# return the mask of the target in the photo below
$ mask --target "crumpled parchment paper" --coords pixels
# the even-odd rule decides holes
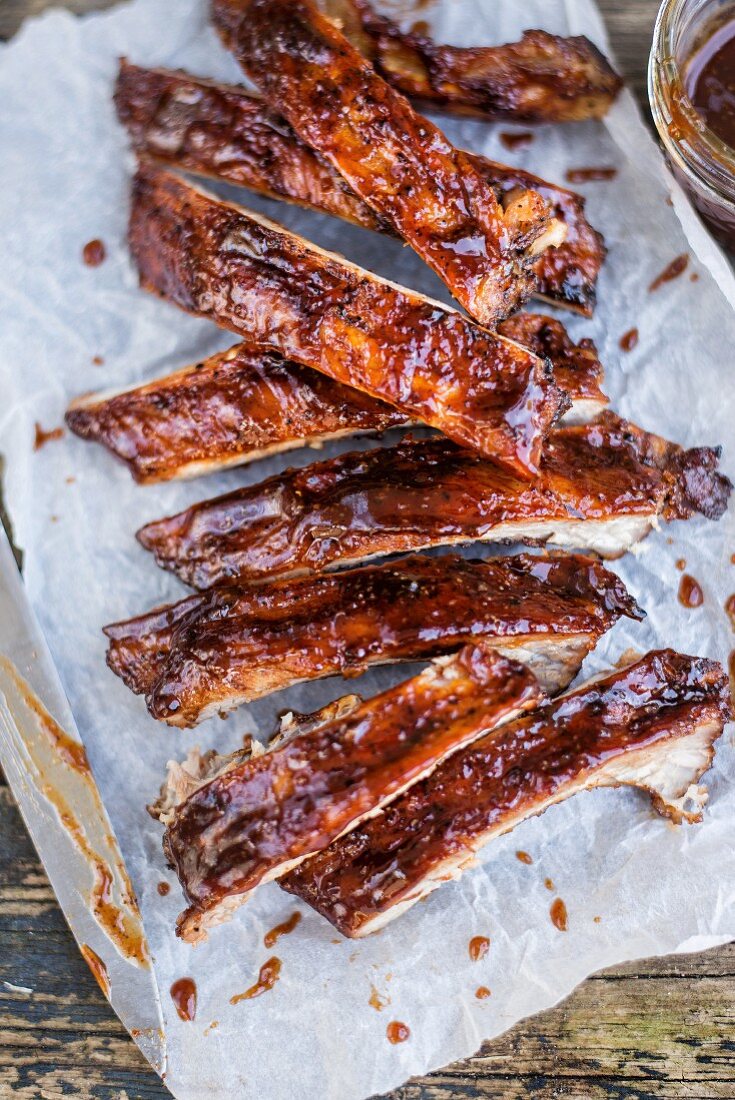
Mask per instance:
[[[182,897],[161,855],[161,830],[143,811],[163,779],[166,761],[196,744],[231,751],[247,730],[268,735],[276,712],[292,706],[304,711],[355,688],[367,696],[412,671],[382,669],[346,686],[336,680],[301,687],[185,733],[159,726],[105,665],[101,625],[184,595],[180,584],[157,568],[132,537],[141,523],[317,455],[307,450],[202,480],[141,489],[105,452],[68,436],[33,453],[34,421],[49,429],[60,423],[69,398],[81,392],[132,383],[187,364],[236,340],[138,290],[125,243],[130,155],[110,102],[118,55],[236,81],[240,74],[207,25],[206,0],[135,0],[103,14],[78,19],[57,11],[29,24],[0,53],[0,302],[0,451],[6,459],[6,497],[17,541],[24,550],[26,586],[54,654],[140,900],[163,999],[169,1055],[167,1084],[180,1100],[258,1096],[268,1100],[349,1100],[388,1090],[407,1078],[463,1057],[522,1017],[551,1006],[594,970],[638,956],[700,948],[735,937],[735,855],[733,844],[735,753],[726,733],[708,779],[711,801],[702,826],[677,828],[654,816],[645,798],[631,791],[602,791],[577,797],[488,847],[479,867],[364,943],[347,942],[304,906],[301,925],[269,951],[262,935],[299,905],[271,884],[195,950],[177,941],[172,928]],[[564,317],[573,335],[594,337],[607,370],[606,387],[618,412],[684,444],[724,443],[724,470],[735,475],[733,362],[735,285],[731,272],[678,192],[672,209],[660,156],[626,92],[605,122],[538,128],[533,144],[508,154],[497,137],[503,126],[443,120],[453,141],[561,182],[568,167],[616,166],[615,180],[585,184],[590,220],[604,231],[609,248],[594,321]],[[609,665],[626,649],[668,645],[725,660],[735,641],[722,604],[735,587],[733,511],[716,524],[698,520],[662,529],[615,566],[649,613],[644,624],[619,624],[588,663],[587,673]],[[589,35],[605,48],[601,18],[590,0],[535,0],[524,4],[447,0],[423,11],[442,40],[473,45],[511,40],[526,26]],[[363,230],[240,193],[238,197],[320,243],[418,289],[447,296],[411,251]],[[274,952],[283,960],[282,977],[272,992],[233,1007],[228,1000],[251,985],[263,961]],[[199,1008],[194,1023],[180,1022],[166,991],[183,974],[196,978]],[[689,611],[676,602],[679,557],[704,588],[704,606]],[[651,295],[646,287],[674,256],[687,250],[693,255],[687,274]],[[109,257],[97,270],[83,266],[80,249],[95,236],[104,239]],[[569,930],[559,933],[549,918],[549,904],[558,894],[569,908]],[[410,1026],[411,1040],[394,1047],[385,1037],[391,1019]],[[471,963],[467,943],[476,934],[490,936],[489,955]],[[630,355],[619,351],[619,337],[636,325],[641,341]],[[368,1004],[372,987],[391,1001],[380,1013]],[[514,858],[518,848],[533,855],[531,867]],[[474,997],[480,984],[493,990],[487,1001]],[[155,889],[163,879],[173,886],[166,898]]]

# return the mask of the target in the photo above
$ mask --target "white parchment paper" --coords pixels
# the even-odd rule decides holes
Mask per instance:
[[[705,947],[735,937],[735,753],[726,734],[707,782],[712,794],[704,825],[677,829],[655,817],[637,793],[604,791],[575,798],[488,847],[480,866],[365,943],[341,942],[329,924],[304,907],[299,929],[278,943],[283,976],[271,993],[232,1007],[228,999],[250,985],[267,956],[262,934],[300,906],[273,885],[265,887],[204,945],[194,950],[176,941],[172,927],[182,899],[161,855],[161,830],[143,811],[163,778],[166,761],[196,744],[230,751],[248,729],[267,735],[276,712],[291,706],[309,710],[346,690],[338,680],[303,687],[185,733],[159,726],[105,666],[102,625],[184,594],[176,581],[158,570],[132,537],[140,523],[316,455],[306,451],[207,479],[142,489],[106,453],[68,436],[33,453],[34,421],[48,429],[60,424],[67,401],[79,392],[136,382],[194,361],[235,340],[139,291],[125,245],[130,158],[110,100],[118,56],[236,80],[240,74],[207,26],[205,0],[135,0],[116,9],[80,20],[56,11],[29,25],[0,54],[0,451],[6,459],[6,495],[17,541],[24,550],[27,588],[50,643],[139,896],[163,998],[169,1054],[167,1084],[181,1100],[259,1096],[267,1100],[349,1100],[388,1090],[407,1078],[472,1053],[483,1040],[557,1001],[593,970],[633,957]],[[615,181],[587,185],[589,219],[604,231],[610,251],[600,282],[600,305],[593,321],[568,320],[573,335],[594,337],[607,369],[606,387],[617,411],[684,444],[723,443],[725,471],[735,475],[733,362],[735,285],[730,271],[678,193],[672,209],[658,151],[626,93],[604,123],[539,128],[533,144],[510,155],[499,143],[497,127],[475,122],[442,122],[455,142],[562,182],[567,168],[606,164],[619,168]],[[649,615],[644,624],[619,624],[588,664],[587,672],[606,666],[631,645],[641,650],[664,644],[725,660],[735,641],[722,605],[735,586],[733,511],[716,524],[697,520],[663,529],[616,566]],[[605,47],[603,26],[591,0],[449,0],[420,14],[434,20],[438,38],[468,45],[512,40],[526,25],[588,35]],[[447,296],[411,251],[359,229],[240,193],[241,198],[314,240],[418,289]],[[179,1022],[166,990],[183,974],[197,979],[199,1008],[194,1023]],[[687,611],[676,601],[679,557],[704,587],[704,607]],[[651,296],[647,285],[674,256],[691,251],[689,272]],[[347,687],[369,694],[409,673],[405,667],[368,675]],[[104,239],[109,257],[97,270],[82,265],[81,246],[95,236]],[[569,931],[560,933],[548,918],[556,894],[568,905]],[[491,937],[488,957],[471,963],[466,945],[476,933]],[[391,1019],[410,1026],[410,1041],[393,1047],[385,1037]],[[642,338],[632,354],[621,353],[618,338],[635,324]],[[368,1004],[373,986],[391,1002],[379,1013]],[[164,879],[173,885],[168,897],[160,898],[155,885]],[[516,848],[532,854],[533,866],[518,862]],[[492,988],[489,1000],[474,998],[480,984]]]

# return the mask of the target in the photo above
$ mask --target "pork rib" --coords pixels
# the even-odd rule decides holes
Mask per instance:
[[[353,708],[342,718],[304,731],[273,750],[236,765],[198,789],[170,812],[163,847],[183,886],[191,907],[178,919],[178,935],[192,942],[205,937],[207,928],[226,919],[258,884],[277,878],[375,812],[436,767],[447,756],[495,726],[537,705],[544,695],[529,670],[477,644],[436,662],[417,676]]]
[[[353,192],[332,166],[300,140],[287,123],[268,109],[263,100],[238,86],[225,85],[168,70],[141,68],[122,60],[114,97],[118,115],[128,130],[135,150],[142,156],[207,177],[231,182],[262,194],[331,214],[370,229],[391,233],[393,229]],[[465,154],[505,205],[520,190],[537,190],[566,231],[565,239],[554,248],[546,248],[532,261],[536,282],[533,295],[590,316],[594,308],[598,274],[605,255],[603,239],[585,218],[583,197],[521,170],[499,164],[472,153]]]
[[[360,937],[377,930],[445,882],[455,878],[473,864],[475,853],[492,839],[576,793],[598,787],[628,785],[647,791],[658,811],[676,821],[699,821],[705,792],[694,785],[712,763],[713,745],[731,714],[728,680],[718,663],[665,650],[652,653],[628,667],[555,700],[532,715],[504,725],[451,757],[382,812],[324,850],[280,881],[284,888],[308,902],[347,936]]]
[[[498,203],[495,192],[465,153],[454,148],[435,125],[416,113],[405,98],[389,86],[330,21],[320,14],[310,0],[212,0],[213,18],[236,58],[272,107],[284,116],[302,140],[332,164],[356,194],[399,234],[439,275],[463,307],[480,322],[491,327],[514,310],[534,289],[534,252],[548,243],[550,216],[543,198],[535,191],[522,192],[505,209]]]
[[[444,439],[405,439],[396,446],[343,455],[297,470],[288,470],[257,484],[195,505],[180,514],[148,524],[137,533],[141,544],[153,553],[158,563],[198,589],[233,580],[252,582],[316,572],[392,553],[480,540],[490,542],[525,541],[589,550],[613,559],[644,537],[659,520],[686,518],[697,512],[716,520],[725,510],[732,486],[717,470],[718,449],[683,449],[606,412],[589,425],[557,428],[547,442],[540,476],[532,485]]]
[[[140,170],[134,184],[130,226],[130,246],[144,285],[193,313],[205,316],[261,345],[363,391],[438,429],[465,445],[495,456],[521,474],[535,474],[544,435],[569,401],[551,379],[548,366],[515,343],[476,326],[451,309],[382,280],[340,258],[319,249],[261,217],[212,198],[169,173],[147,167]]]
[[[415,556],[391,563],[258,587],[225,587],[104,629],[109,640],[108,665],[135,693],[144,694],[151,716],[177,726],[186,726],[303,681],[332,675],[357,676],[373,665],[400,660],[421,660],[445,654],[481,636],[500,652],[529,666],[547,691],[558,691],[572,680],[588,652],[622,614],[636,619],[643,615],[618,578],[591,559],[575,556],[541,558],[524,555],[476,562],[450,555],[436,558]]]
[[[105,394],[90,394],[74,400],[65,417],[70,430],[88,440],[101,443],[125,462],[138,482],[150,482],[198,475],[303,446],[320,446],[324,441],[366,432],[378,432],[407,425],[406,417],[397,410],[312,369],[243,343],[186,369],[144,385]],[[540,315],[519,314],[500,325],[505,334],[553,363],[555,379],[573,403],[563,422],[583,422],[604,408],[607,400],[601,389],[602,369],[591,341],[585,339],[574,345],[560,322]]]
[[[434,109],[489,118],[531,122],[563,122],[603,117],[618,94],[623,84],[600,51],[585,37],[561,37],[538,30],[526,30],[520,41],[493,47],[462,48],[436,44],[424,33],[402,30],[396,22],[375,11],[369,0],[319,0],[320,9],[329,16],[383,77],[397,89]]]

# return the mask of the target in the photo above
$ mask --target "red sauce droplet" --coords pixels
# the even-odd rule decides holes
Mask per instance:
[[[692,609],[696,608],[702,605],[704,601],[704,595],[702,589],[697,580],[688,574],[684,574],[681,578],[678,593],[678,597],[681,604],[686,607]]]
[[[725,602],[725,610],[730,620],[731,627],[735,632],[735,594],[731,594]]]
[[[271,948],[281,936],[291,933],[299,923],[301,919],[301,913],[297,911],[292,914],[287,920],[276,926],[267,932],[264,937],[264,944],[267,948]]]
[[[491,996],[491,992],[490,989],[484,986],[481,986],[476,989],[475,996],[478,1000],[484,1000]]]
[[[64,430],[61,426],[46,432],[38,422],[35,422],[35,435],[33,447],[34,451],[39,451],[46,443],[64,438]]]
[[[93,267],[98,267],[103,263],[106,257],[106,250],[103,241],[99,239],[93,239],[86,243],[83,248],[82,253],[83,262],[88,266]]]
[[[521,862],[527,865],[533,864],[533,858],[526,852],[519,849],[516,853],[516,858]]]
[[[157,891],[160,896],[165,896],[169,894],[170,890],[170,884],[164,881],[160,881],[157,885]]]
[[[617,169],[613,167],[588,167],[584,168],[571,169],[566,172],[566,181],[572,183],[578,183],[592,181],[602,181],[614,179],[617,174]]]
[[[195,1020],[197,991],[195,981],[189,977],[184,977],[174,982],[170,988],[170,994],[176,1008],[177,1014],[182,1021],[189,1022]]]
[[[390,1004],[390,998],[380,994],[375,986],[371,985],[371,992],[368,1003],[377,1011],[382,1011],[386,1006]]]
[[[676,561],[676,570],[683,571],[686,567],[686,559],[681,558]]]
[[[92,359],[92,363],[96,366],[100,366],[104,364],[104,358],[99,355],[95,355]]]
[[[688,265],[689,259],[689,255],[686,253],[678,256],[653,280],[649,286],[649,292],[654,292],[662,286],[680,276],[685,270]]]
[[[630,352],[637,346],[639,339],[639,331],[635,326],[629,330],[620,338],[619,345],[622,350],[626,352]]]
[[[534,134],[530,131],[504,131],[499,134],[500,140],[504,147],[511,151],[521,146],[531,143],[534,139]]]
[[[469,955],[471,960],[475,962],[480,960],[486,956],[489,950],[490,942],[489,938],[482,936],[474,936],[469,943]]]
[[[565,904],[561,898],[555,898],[550,908],[550,917],[553,924],[558,930],[563,932],[567,931],[568,921],[567,910]]]
[[[261,966],[256,983],[243,993],[233,996],[230,1000],[230,1005],[235,1005],[244,1000],[255,998],[272,989],[280,977],[281,961],[278,957],[272,957]]]
[[[389,1041],[393,1044],[398,1044],[407,1041],[410,1036],[410,1029],[406,1024],[399,1021],[393,1021],[387,1025],[386,1034]]]
[[[111,989],[109,977],[106,965],[96,952],[86,944],[82,944],[80,949],[82,954],[105,997],[109,998]]]
[[[545,878],[544,884],[547,890],[552,891],[556,888],[551,878]]]

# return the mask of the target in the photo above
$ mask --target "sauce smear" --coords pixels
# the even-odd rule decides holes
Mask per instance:
[[[299,923],[301,919],[301,913],[296,910],[287,920],[276,926],[267,932],[264,937],[264,944],[267,948],[271,948],[281,936],[291,933]]]
[[[482,936],[476,936],[470,940],[468,949],[470,958],[473,962],[479,961],[487,955],[490,944],[489,938]]]
[[[393,1045],[407,1041],[410,1036],[410,1029],[406,1024],[399,1021],[393,1021],[387,1025],[386,1034],[388,1039]]]
[[[653,280],[649,286],[649,292],[655,292],[663,285],[681,276],[688,266],[689,259],[689,255],[686,253],[678,256]]]
[[[93,239],[86,243],[83,248],[82,253],[83,262],[90,267],[98,267],[103,263],[106,257],[106,249],[104,243],[99,239]]]
[[[105,997],[109,999],[111,989],[109,977],[106,965],[97,953],[87,944],[82,944],[80,949],[81,953],[90,969]]]
[[[679,585],[678,596],[679,602],[684,606],[691,609],[696,608],[702,605],[704,601],[704,595],[701,587],[695,578],[688,574],[683,574]]]
[[[534,134],[529,131],[504,131],[499,134],[501,142],[506,149],[512,151],[521,146],[531,143],[534,139]]]
[[[639,339],[639,331],[635,326],[622,335],[619,341],[619,345],[622,351],[630,352],[637,346]]]
[[[197,994],[196,985],[193,979],[189,977],[184,977],[174,982],[170,988],[170,994],[176,1008],[177,1013],[180,1019],[185,1022],[190,1022],[194,1020],[196,1015],[196,1002]]]
[[[516,858],[521,862],[527,865],[533,864],[533,858],[526,852],[519,849],[516,853]]]
[[[565,904],[561,898],[556,898],[552,903],[550,910],[550,917],[553,924],[558,930],[563,932],[567,931],[568,923],[568,916]]]
[[[381,995],[375,986],[371,985],[371,992],[368,1003],[377,1011],[382,1011],[386,1006],[390,1004],[390,1000],[387,996]]]
[[[602,181],[614,179],[617,174],[617,169],[613,167],[588,167],[584,168],[571,169],[566,172],[566,180],[570,183],[579,183],[591,181]]]
[[[257,982],[243,993],[233,996],[230,1000],[230,1005],[235,1005],[244,1000],[255,998],[273,988],[279,978],[281,969],[281,960],[276,957],[272,957],[261,966]]]
[[[735,18],[731,20],[716,30],[689,62],[686,81],[688,94],[694,106],[708,127],[728,146],[735,149]]]
[[[46,432],[37,421],[35,423],[35,434],[33,447],[34,451],[39,451],[46,443],[64,438],[64,430],[61,426]]]

